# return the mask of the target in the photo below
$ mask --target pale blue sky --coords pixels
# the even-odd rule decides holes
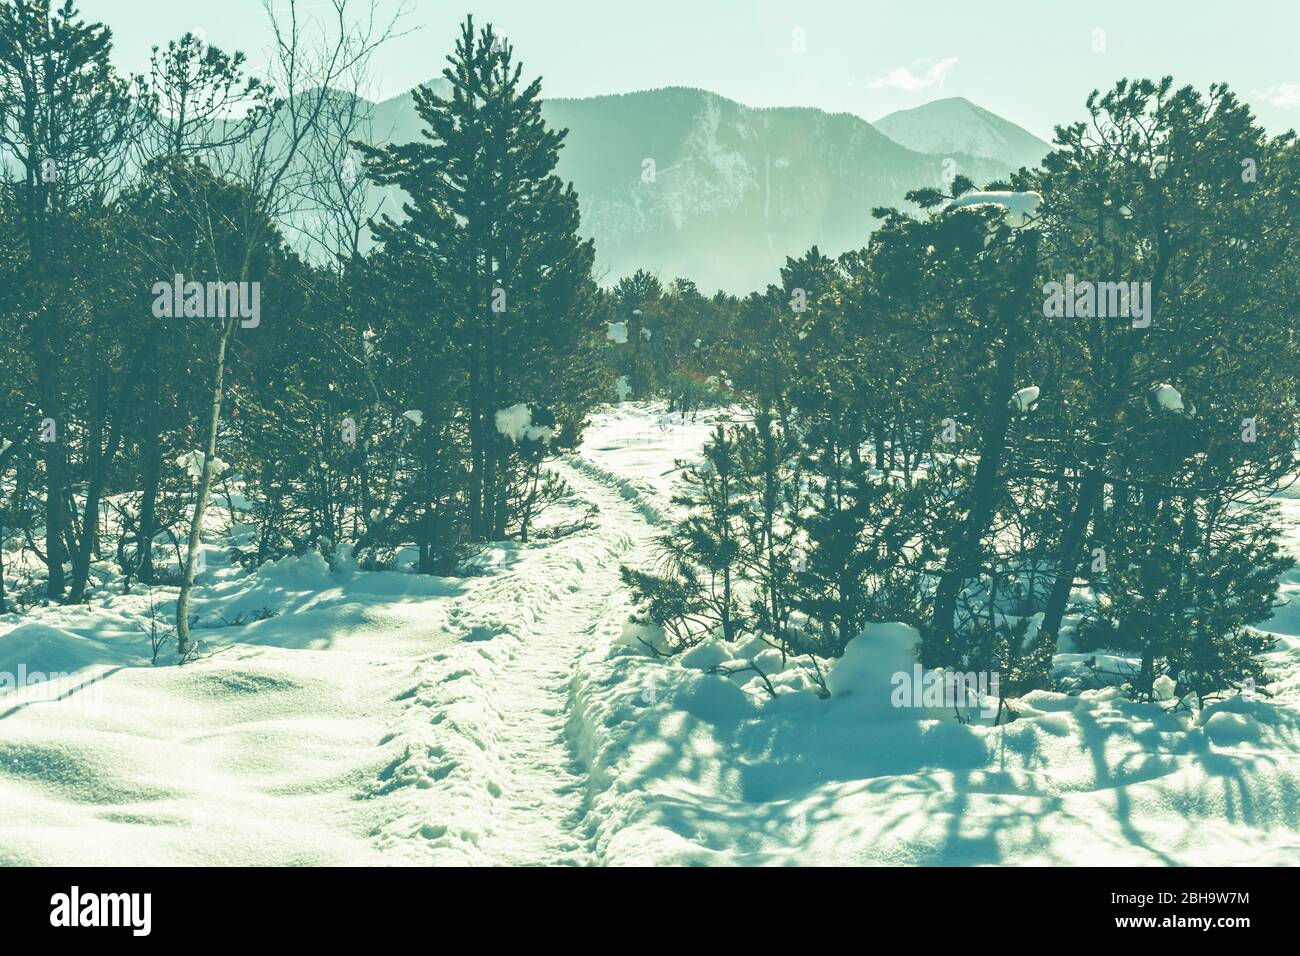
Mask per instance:
[[[549,96],[579,96],[671,85],[703,87],[753,106],[796,105],[856,113],[868,119],[944,96],[962,95],[1048,139],[1053,124],[1077,117],[1088,91],[1124,76],[1173,74],[1179,82],[1229,81],[1273,132],[1300,125],[1300,1],[1270,0],[1233,4],[1195,0],[1105,0],[1066,3],[1049,0],[801,0],[405,0],[409,34],[391,43],[375,66],[377,98],[393,96],[439,73],[460,19],[468,12],[505,30],[530,74],[540,73]],[[242,48],[256,64],[268,38],[260,0],[81,0],[82,14],[114,28],[118,63],[127,70],[144,70],[150,46],[194,29],[222,48]],[[404,0],[381,0],[382,10],[397,10]]]

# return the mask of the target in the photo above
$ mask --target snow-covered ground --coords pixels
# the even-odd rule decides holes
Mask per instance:
[[[400,571],[331,570],[319,556],[287,559],[250,574],[211,558],[194,601],[204,625],[272,608],[277,615],[236,626],[199,628],[205,655],[186,666],[150,665],[147,594],[98,594],[91,606],[0,617],[0,673],[63,672],[69,676],[0,693],[0,862],[37,864],[324,863],[792,864],[797,863],[1282,864],[1300,861],[1300,571],[1288,574],[1276,618],[1273,698],[1233,699],[1194,715],[1126,701],[1114,689],[1069,696],[1036,691],[1017,704],[1024,718],[1002,727],[957,723],[950,713],[889,707],[891,673],[911,670],[914,633],[898,624],[873,626],[826,675],[831,699],[819,699],[807,662],[788,662],[756,640],[732,649],[711,642],[668,661],[645,653],[618,575],[619,564],[643,562],[672,507],[673,459],[696,456],[717,416],[682,423],[657,406],[627,404],[597,415],[580,453],[557,465],[574,492],[548,520],[563,525],[597,508],[586,531],[486,549],[465,578],[430,578]],[[772,699],[753,670],[727,677],[709,668],[755,662],[779,692]],[[174,610],[174,590],[154,590],[160,618]],[[1300,497],[1281,499],[1292,526],[1300,521]]]

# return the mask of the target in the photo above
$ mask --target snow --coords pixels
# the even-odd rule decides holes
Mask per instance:
[[[402,417],[409,421],[417,427],[421,426],[423,422],[423,414],[421,410],[415,409],[404,411]]]
[[[626,322],[610,322],[607,329],[606,336],[608,340],[616,344],[626,344],[628,340],[628,331]]]
[[[891,139],[914,151],[941,157],[971,156],[997,160],[1015,167],[1019,165],[1036,166],[1052,147],[1021,128],[960,97],[950,97],[930,101],[922,106],[890,113],[872,124]]]
[[[195,450],[181,455],[176,459],[176,465],[186,471],[190,478],[196,481],[201,478],[205,460],[205,452]],[[214,458],[212,464],[212,474],[214,478],[225,472],[228,466],[220,458]]]
[[[1182,412],[1184,407],[1181,395],[1172,385],[1166,383],[1156,386],[1152,391],[1152,398],[1160,408],[1175,412]]]
[[[889,702],[890,675],[902,671],[910,671],[918,655],[919,635],[914,629],[899,623],[872,625],[848,643],[842,656],[835,663],[827,677],[827,688],[835,698],[848,698],[871,702],[872,707]]]
[[[635,623],[617,568],[651,561],[654,539],[673,517],[674,460],[695,460],[711,429],[734,412],[717,408],[685,421],[658,403],[628,402],[596,412],[579,451],[554,464],[573,492],[543,519],[559,527],[597,508],[589,529],[547,540],[497,542],[478,554],[465,578],[411,574],[408,553],[394,571],[368,572],[318,554],[280,560],[251,573],[228,563],[215,543],[193,595],[201,657],[177,667],[168,647],[153,667],[146,633],[151,597],[136,584],[129,595],[104,563],[90,605],[42,607],[0,619],[0,700],[0,863],[156,865],[197,864],[1015,864],[1020,865],[1289,864],[1300,852],[1295,793],[1300,783],[1300,569],[1285,574],[1267,662],[1275,678],[1262,694],[1226,699],[1196,711],[1165,702],[1134,703],[1112,686],[1072,694],[1038,690],[1012,702],[1019,719],[956,721],[951,708],[895,707],[890,696],[916,670],[916,631],[897,622],[870,625],[836,662],[787,658],[755,636],[728,645],[714,638],[671,658],[657,627]],[[1286,548],[1300,554],[1300,492],[1277,496],[1289,524]],[[240,542],[253,532],[237,515],[222,515],[204,540]],[[163,621],[174,611],[176,590],[158,587],[151,596]],[[1061,653],[1056,668],[1082,667],[1081,655]]]
[[[526,404],[520,403],[505,409],[499,410],[495,413],[495,425],[499,433],[516,442],[526,439],[548,443],[553,435],[553,429],[547,426],[536,426],[532,424],[532,411]]]
[[[1009,404],[1014,410],[1022,414],[1026,412],[1038,401],[1040,394],[1040,389],[1036,386],[1027,386],[1017,391],[1012,398]]]
[[[1176,682],[1173,677],[1166,674],[1162,674],[1153,681],[1153,691],[1157,699],[1165,701],[1172,700],[1176,691]]]
[[[1012,228],[1021,228],[1034,223],[1037,218],[1035,214],[1041,203],[1041,195],[1031,191],[1020,192],[1004,191],[969,191],[952,201],[948,208],[967,208],[991,206],[1006,210],[1005,223]]]
[[[1254,719],[1247,715],[1218,710],[1212,713],[1204,723],[1205,733],[1212,743],[1221,746],[1258,741],[1261,731],[1260,726]]]

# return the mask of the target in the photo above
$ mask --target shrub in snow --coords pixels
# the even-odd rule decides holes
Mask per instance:
[[[922,514],[914,505],[922,499],[889,476],[871,477],[864,461],[856,463],[840,452],[833,428],[817,431],[805,474],[810,486],[807,504],[799,509],[798,523],[804,547],[792,576],[792,606],[806,618],[802,641],[822,657],[836,657],[869,620],[904,615],[916,606],[921,584],[917,576],[907,573],[899,557],[920,529],[915,522]]]
[[[720,424],[704,449],[704,461],[686,468],[682,477],[683,491],[672,499],[687,515],[657,542],[660,558],[656,571],[622,566],[621,574],[644,618],[663,627],[675,651],[694,645],[716,631],[726,641],[734,640],[746,624],[737,566],[743,531],[735,442]]]
[[[1106,570],[1096,576],[1094,585],[1105,597],[1080,632],[1080,646],[1124,652],[1138,658],[1138,672],[1132,680],[1133,695],[1142,700],[1183,698],[1194,694],[1199,703],[1249,683],[1262,686],[1266,678],[1260,656],[1274,640],[1254,627],[1273,616],[1279,578],[1296,563],[1280,552],[1274,533],[1262,519],[1272,508],[1237,501],[1231,509],[1215,502],[1180,496],[1158,502],[1155,508],[1130,507],[1111,515]]]

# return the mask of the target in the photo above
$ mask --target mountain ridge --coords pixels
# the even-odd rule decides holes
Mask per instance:
[[[917,187],[940,185],[953,168],[980,183],[1004,177],[1025,163],[1022,157],[1048,145],[1015,125],[967,101],[962,113],[991,126],[994,133],[970,138],[975,153],[951,147],[932,152],[913,148],[856,114],[809,107],[751,107],[709,90],[683,85],[582,97],[543,98],[543,116],[551,126],[569,130],[556,172],[575,185],[581,202],[582,234],[595,238],[598,276],[609,282],[642,267],[668,278],[691,278],[706,293],[716,289],[742,294],[774,281],[787,256],[799,256],[814,244],[832,256],[864,245],[875,225],[870,211],[879,206],[902,206],[904,193]],[[421,135],[412,90],[373,104],[373,131],[380,142],[408,142]],[[947,146],[962,145],[925,126],[932,111],[907,119],[907,138],[914,142],[928,137]],[[445,78],[430,81],[446,90]]]

